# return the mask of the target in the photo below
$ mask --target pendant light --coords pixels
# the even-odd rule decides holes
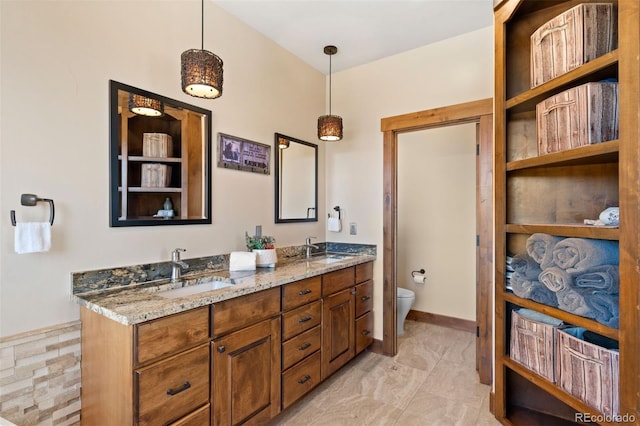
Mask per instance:
[[[201,49],[192,49],[184,51],[181,56],[181,79],[183,92],[195,97],[214,99],[222,96],[223,76],[223,61],[216,55],[204,49],[204,0],[202,0],[202,16]]]
[[[326,141],[338,141],[342,139],[343,135],[342,117],[335,115],[331,115],[331,56],[337,53],[337,47],[329,45],[324,47],[324,53],[329,55],[329,115],[323,115],[318,118],[318,139]]]
[[[163,103],[159,100],[150,98],[137,94],[130,93],[129,95],[128,106],[129,110],[134,113],[140,115],[154,117],[158,117],[164,114],[164,107]]]
[[[278,145],[279,149],[287,149],[290,145],[289,140],[279,137],[278,140]]]

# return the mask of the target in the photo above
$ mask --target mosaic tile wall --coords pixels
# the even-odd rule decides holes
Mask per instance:
[[[81,357],[81,321],[72,322],[8,337],[0,338],[0,417],[21,426],[32,425],[80,425]]]

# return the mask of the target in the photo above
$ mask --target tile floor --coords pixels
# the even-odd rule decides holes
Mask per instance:
[[[307,426],[320,425],[343,426],[378,425],[383,426],[478,425],[487,426],[500,424],[489,411],[489,386],[480,384],[475,369],[475,336],[470,333],[413,321],[405,321],[405,335],[398,338],[398,354],[392,358],[368,352],[363,353],[275,420],[275,424],[286,426]]]

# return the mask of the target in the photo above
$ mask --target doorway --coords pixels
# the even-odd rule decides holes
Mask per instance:
[[[398,134],[467,123],[477,123],[476,188],[476,343],[476,366],[482,383],[491,383],[492,371],[492,307],[493,256],[492,208],[493,104],[492,98],[477,101],[385,118],[380,121],[384,139],[383,158],[384,213],[383,224],[383,333],[382,350],[385,355],[394,356],[397,352],[397,337],[396,298],[398,271],[397,258],[398,184]]]

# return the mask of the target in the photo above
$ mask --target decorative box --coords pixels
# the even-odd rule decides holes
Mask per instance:
[[[141,165],[141,187],[161,188],[169,186],[171,177],[171,168],[168,166],[163,164],[149,163]]]
[[[159,157],[164,158],[172,156],[172,138],[170,135],[162,133],[143,133],[143,156],[148,157]]]
[[[516,362],[523,365],[529,369],[552,382],[555,382],[555,360],[554,356],[555,346],[555,330],[557,326],[537,321],[524,317],[514,310],[512,313],[510,347],[510,358]]]
[[[536,105],[536,111],[538,150],[539,155],[562,151],[585,145],[618,139],[618,82],[592,82],[571,88],[546,99]]]
[[[605,348],[583,340],[585,329],[577,327],[572,327],[557,331],[557,343],[558,347],[557,360],[557,383],[559,387],[607,416],[617,416],[619,412],[619,351]]]
[[[617,11],[612,3],[583,3],[572,8],[550,20],[537,29],[531,36],[531,88],[535,87],[576,68],[616,48],[617,44]]]

